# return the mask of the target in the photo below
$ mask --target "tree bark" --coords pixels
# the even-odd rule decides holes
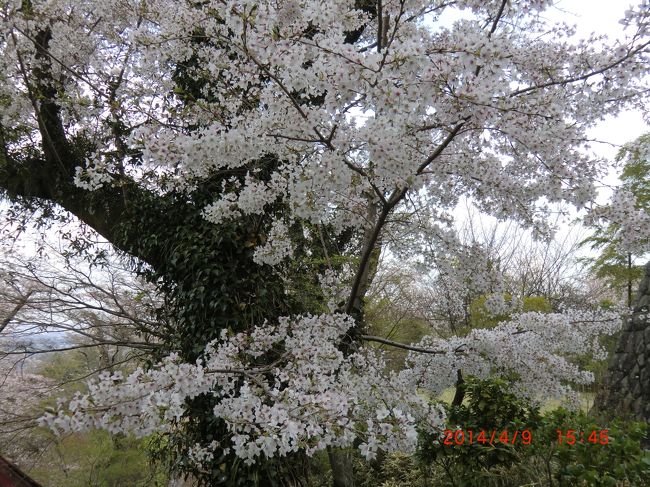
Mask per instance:
[[[54,79],[49,68],[48,45],[51,35],[46,29],[34,38],[40,66],[25,75],[42,146],[12,152],[10,131],[0,125],[0,189],[13,201],[34,207],[57,205],[71,213],[122,251],[147,264],[144,268],[164,292],[174,316],[161,322],[166,338],[155,359],[165,355],[171,350],[178,351],[184,360],[192,362],[201,354],[206,344],[219,336],[223,328],[242,331],[268,319],[295,313],[293,298],[285,293],[281,279],[253,262],[253,244],[259,241],[260,221],[255,226],[246,218],[231,224],[213,225],[202,217],[203,200],[210,196],[215,180],[208,180],[192,195],[165,194],[149,190],[135,180],[119,173],[113,174],[111,183],[91,192],[74,184],[75,169],[82,165],[93,148],[77,136],[66,133]],[[200,397],[190,401],[187,414],[193,420],[183,424],[185,437],[170,447],[181,452],[183,446],[205,441],[207,436],[218,438],[228,434],[224,424],[215,420],[210,400]],[[264,466],[257,465],[247,470],[234,468],[226,471],[229,477],[221,481],[223,465],[235,465],[237,461],[232,454],[210,471],[209,485],[238,485],[265,474]],[[298,456],[291,456],[275,462],[291,465]],[[263,478],[260,485],[272,485]]]
[[[355,483],[354,472],[351,451],[339,449],[328,448],[328,455],[333,477],[333,487],[354,487]]]
[[[454,407],[458,407],[462,405],[465,395],[465,382],[460,369],[457,369],[457,378],[455,394],[451,404],[453,408]]]
[[[632,254],[628,251],[627,258],[627,304],[628,308],[631,308],[633,303],[632,280]]]

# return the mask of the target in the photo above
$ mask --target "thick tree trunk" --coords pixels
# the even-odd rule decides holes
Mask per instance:
[[[622,416],[646,422],[650,425],[650,261],[645,267],[645,274],[640,285],[632,315],[626,321],[613,358],[610,364],[604,387],[597,395],[594,406],[594,412],[606,416]],[[646,444],[650,446],[650,436],[646,436]]]
[[[220,329],[231,328],[238,331],[265,318],[288,314],[293,310],[293,301],[283,293],[281,280],[272,277],[261,279],[262,270],[253,263],[252,252],[246,243],[257,241],[258,228],[248,228],[245,221],[237,228],[219,228],[205,222],[201,215],[202,206],[186,200],[156,193],[121,173],[113,175],[113,183],[95,191],[87,191],[74,184],[75,171],[93,150],[88,144],[69,135],[62,118],[56,79],[52,74],[49,47],[51,32],[46,28],[35,37],[36,57],[40,62],[26,80],[42,141],[40,150],[26,151],[24,155],[11,153],[5,128],[0,125],[0,196],[8,196],[11,200],[31,203],[40,201],[56,204],[73,214],[108,240],[117,248],[147,263],[175,297],[177,309],[194,290],[199,297],[175,318],[171,348],[182,350],[183,359],[193,361],[201,353],[203,345],[219,335]],[[369,252],[348,311],[361,308],[361,302],[374,272],[379,251],[373,247],[378,237],[378,231],[368,246]],[[331,451],[330,456],[337,486],[354,486],[354,481],[350,452]],[[346,41],[353,45],[365,31],[363,27],[346,34]],[[373,18],[376,14],[375,1],[357,2]],[[192,428],[197,435],[208,428],[198,421]],[[121,134],[115,134],[117,147],[122,147]],[[199,413],[203,404],[198,402],[194,406]],[[391,208],[398,202],[398,198],[391,202]],[[264,302],[259,296],[268,296]]]
[[[34,207],[55,204],[68,211],[104,237],[118,249],[148,264],[147,271],[161,287],[167,299],[166,320],[160,321],[166,335],[165,346],[158,352],[179,351],[184,360],[194,362],[208,342],[218,337],[222,329],[242,330],[277,316],[293,314],[293,299],[284,292],[282,280],[253,262],[253,249],[246,243],[259,241],[259,227],[244,220],[228,225],[216,226],[206,221],[201,214],[204,204],[194,200],[210,195],[210,180],[192,196],[158,193],[119,173],[113,174],[112,183],[94,191],[87,191],[74,184],[75,169],[82,165],[90,149],[87,142],[66,133],[58,101],[57,84],[50,71],[49,48],[50,32],[46,29],[37,36],[35,44],[40,63],[27,80],[42,143],[20,153],[11,152],[5,129],[0,124],[0,196]],[[259,485],[292,485],[283,477],[294,478],[277,466],[295,466],[300,458],[296,455],[248,468],[237,467],[239,462],[232,454],[217,461],[205,476],[209,485],[253,485],[253,479],[259,479]],[[198,397],[189,402],[187,416],[193,420],[183,423],[183,431],[170,442],[170,450],[174,454],[197,442],[204,443],[227,434],[225,425],[213,416],[211,398]],[[276,476],[271,481],[264,477],[269,471]]]

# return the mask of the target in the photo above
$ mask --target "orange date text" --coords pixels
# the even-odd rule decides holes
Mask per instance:
[[[454,446],[478,444],[492,446],[498,444],[506,444],[513,445],[517,444],[526,445],[531,445],[533,438],[532,432],[528,429],[511,431],[507,430],[498,431],[496,430],[471,430],[444,430],[444,434],[443,445],[450,446]]]
[[[571,445],[581,444],[604,445],[609,445],[609,430],[605,429],[584,431],[569,429],[565,430],[557,429],[557,440],[560,445],[564,444]]]

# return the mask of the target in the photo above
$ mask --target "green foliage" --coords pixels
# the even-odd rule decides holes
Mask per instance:
[[[633,285],[644,275],[642,266],[634,264],[635,256],[631,253],[621,252],[618,247],[620,241],[616,236],[617,227],[613,224],[605,228],[596,229],[594,235],[582,242],[589,245],[592,250],[599,250],[600,254],[596,257],[580,259],[588,264],[595,276],[604,280],[609,287],[619,292],[625,291],[627,295],[627,305],[631,307]]]
[[[491,328],[497,325],[497,324],[510,318],[510,314],[493,315],[487,311],[485,304],[488,297],[482,296],[471,302],[469,307],[470,317],[470,328]],[[529,296],[523,298],[522,307],[522,312],[534,312],[549,313],[553,311],[553,307],[547,298],[542,296]],[[505,294],[504,299],[509,303],[512,299],[512,294]]]
[[[132,203],[133,215],[121,225],[124,241],[129,243],[129,251],[135,255],[147,255],[149,267],[140,267],[141,271],[164,292],[167,302],[161,313],[161,322],[169,325],[164,329],[166,350],[180,350],[184,359],[194,361],[201,353],[206,344],[217,337],[222,329],[230,329],[236,332],[244,330],[275,316],[289,312],[291,299],[286,296],[281,279],[253,262],[253,250],[263,239],[264,222],[251,220],[227,223],[217,226],[205,220],[199,211],[210,201],[210,186],[199,189],[188,202],[181,194],[150,197]],[[128,236],[149,229],[137,239]]]
[[[612,223],[604,227],[596,227],[594,235],[587,239],[582,243],[600,252],[597,257],[583,259],[590,267],[596,276],[603,279],[615,290],[627,290],[627,305],[631,306],[633,285],[642,277],[643,269],[634,262],[640,255],[624,252],[619,249],[620,238],[616,235],[619,229],[617,224]],[[620,178],[623,188],[633,194],[636,198],[638,209],[650,210],[650,160],[647,149],[650,145],[650,134],[644,134],[633,142],[623,146],[617,155],[617,161],[624,161],[623,169]]]
[[[372,334],[384,337],[402,343],[416,343],[420,341],[423,336],[427,335],[430,329],[423,320],[413,319],[403,319],[399,326],[394,331],[389,324],[380,328],[379,325],[374,325],[371,331]],[[408,354],[407,350],[400,349],[378,343],[373,343],[372,346],[383,351],[389,369],[397,372],[403,368],[405,360]]]
[[[629,485],[640,486],[647,485],[650,478],[650,450],[644,450],[641,444],[647,430],[647,423],[614,420],[605,427],[583,412],[571,412],[564,409],[558,409],[546,415],[537,434],[542,445],[556,445],[553,453],[554,469],[554,477],[560,487],[593,486],[603,487],[620,485],[623,481]],[[565,435],[568,430],[574,430],[575,443]],[[563,442],[558,442],[558,429],[564,433]]]
[[[523,298],[523,312],[534,312],[549,313],[553,312],[553,308],[550,302],[546,297],[540,296],[529,296]]]
[[[45,450],[35,466],[29,471],[30,476],[47,486],[56,487],[120,487],[124,486],[143,487],[162,487],[167,485],[168,480],[164,470],[150,463],[148,456],[149,440],[129,437],[112,437],[104,431],[93,431],[85,434],[72,434],[59,439],[51,439],[51,433],[42,431],[43,441],[51,441],[51,447]]]
[[[46,361],[41,362],[36,368],[36,372],[40,375],[54,380],[58,383],[62,383],[67,382],[77,377],[85,375],[90,369],[88,362],[88,354],[93,354],[93,349],[83,352],[72,350],[51,354]],[[77,383],[74,387],[78,387]]]
[[[395,309],[394,303],[385,298],[368,302],[365,315],[368,319],[369,333],[402,343],[417,343],[424,336],[431,333],[431,326],[426,320]],[[380,344],[371,345],[383,350],[389,367],[393,370],[401,370],[408,352],[405,350]]]
[[[465,431],[465,444],[444,445],[444,440],[429,434],[422,434],[416,464],[420,476],[427,476],[430,485],[447,485],[471,487],[536,485],[553,486],[609,486],[620,485],[647,486],[650,478],[650,451],[643,449],[641,442],[647,429],[646,423],[615,420],[604,426],[584,412],[558,409],[542,415],[539,408],[513,392],[508,383],[501,379],[478,380],[470,377],[465,382],[465,401],[458,407],[448,406],[449,429]],[[477,441],[476,432],[486,431],[488,441],[493,430],[497,439],[504,430],[511,441],[515,432],[530,431],[530,442],[515,441],[514,445],[487,441],[483,444]],[[567,430],[574,430],[576,441],[566,441]],[[420,477],[418,481],[398,485],[418,487],[422,485]],[[474,444],[468,444],[468,433],[471,429],[474,433]],[[558,429],[564,432],[563,443],[558,443]],[[599,444],[606,436],[608,444]],[[390,478],[393,474],[385,473],[383,478]]]
[[[150,438],[140,439],[122,436],[112,436],[104,430],[95,430],[85,433],[71,434],[57,437],[47,428],[32,428],[17,438],[21,453],[16,459],[29,474],[44,485],[50,487],[119,487],[123,486],[146,487],[167,486],[167,475],[162,465],[152,463],[149,458],[152,442]],[[61,385],[52,391],[51,395],[43,399],[34,411],[34,415],[39,415],[49,407],[55,407],[58,398],[62,396],[69,400],[76,392],[85,390],[85,383],[78,381],[79,377],[91,376],[98,366],[101,360],[97,349],[91,347],[83,350],[71,350],[49,354],[35,365],[35,372]]]
[[[382,461],[373,462],[364,465],[362,460],[358,458],[357,465],[357,481],[360,487],[400,487],[404,486],[415,487],[424,487],[427,485],[426,480],[426,473],[415,457],[399,453],[393,453],[382,458]]]
[[[539,425],[541,418],[540,410],[510,391],[508,383],[502,379],[479,380],[469,376],[463,385],[465,392],[465,401],[460,406],[448,406],[448,422],[450,430],[462,430],[466,436],[460,445],[448,445],[434,435],[423,433],[418,455],[424,463],[435,463],[443,467],[449,478],[461,481],[459,485],[480,486],[485,479],[484,474],[490,475],[492,469],[509,467],[518,462],[525,456],[528,445],[523,445],[521,439],[513,444],[492,441],[490,432],[495,431],[497,438],[501,432],[508,431],[510,439],[515,431],[531,430]],[[478,436],[481,431],[488,433],[484,441],[479,441]],[[470,445],[469,430],[474,434]]]
[[[605,310],[611,310],[615,309],[617,305],[616,304],[613,300],[605,298],[600,301],[599,304],[600,309]]]
[[[617,155],[617,161],[626,161],[620,178],[626,188],[636,196],[638,204],[642,207],[647,209],[650,205],[650,161],[648,149],[650,146],[650,133],[641,136],[632,143],[624,145]]]

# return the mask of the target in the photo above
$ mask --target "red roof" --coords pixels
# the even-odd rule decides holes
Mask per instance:
[[[42,487],[42,485],[33,480],[24,473],[16,466],[1,456],[0,457],[0,487]]]

